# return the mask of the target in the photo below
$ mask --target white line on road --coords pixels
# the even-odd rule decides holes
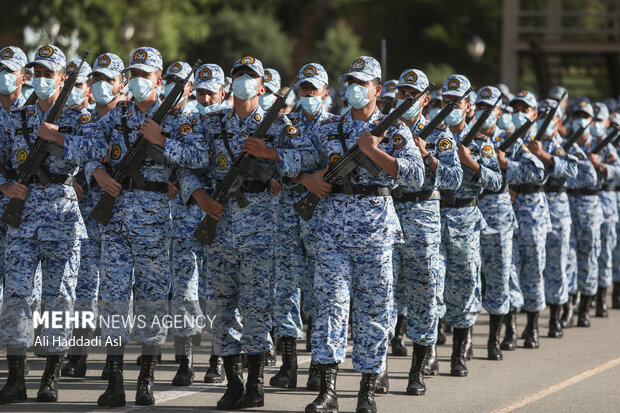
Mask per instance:
[[[519,400],[493,411],[492,413],[508,413],[516,410],[556,392],[573,385],[593,376],[603,372],[620,364],[620,357],[583,372],[564,381],[555,384],[525,397]]]

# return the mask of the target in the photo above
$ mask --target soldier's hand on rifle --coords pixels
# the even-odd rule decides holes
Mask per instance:
[[[378,146],[385,137],[385,133],[378,137],[371,134],[369,130],[365,130],[359,137],[357,142],[361,151],[365,154],[370,157],[372,152],[377,150]]]
[[[270,188],[272,196],[277,196],[282,189],[282,184],[277,180],[278,179],[272,178],[270,182]]]
[[[590,153],[591,154],[587,154],[588,157],[593,165],[597,171],[603,175],[607,175],[607,169],[606,165],[599,160],[599,155]]]
[[[155,145],[159,146],[163,148],[165,143],[165,137],[161,134],[162,129],[161,125],[151,119],[147,119],[140,127],[140,133],[151,143]]]
[[[169,199],[170,200],[174,199],[176,196],[180,191],[178,187],[171,182],[169,181],[167,181],[167,186],[168,190],[167,191],[167,195]]]
[[[539,141],[533,140],[528,143],[528,148],[532,153],[538,157],[542,157],[545,152],[542,147],[542,143]]]
[[[426,141],[425,141],[416,135],[413,135],[414,141],[420,152],[423,158],[429,154],[428,150],[426,148]]]
[[[462,165],[467,167],[473,170],[478,174],[480,170],[480,166],[471,156],[469,148],[465,147],[460,143],[458,143],[458,154]]]
[[[316,172],[312,174],[303,173],[294,181],[299,183],[305,186],[307,190],[315,195],[320,198],[323,198],[332,191],[332,185],[326,182],[323,177],[330,167],[327,167],[322,170]]]
[[[47,122],[42,122],[37,131],[37,136],[38,136],[47,141],[59,144],[59,145],[64,146],[64,134],[58,131],[58,126]]]
[[[197,189],[191,194],[205,213],[212,218],[218,220],[222,215],[224,211],[224,206],[215,200],[208,194],[202,189]]]
[[[93,176],[99,185],[109,194],[114,197],[118,197],[122,191],[122,185],[111,177],[103,168],[98,168],[93,172]]]
[[[75,191],[78,198],[78,201],[80,201],[84,191],[83,188],[78,182],[74,181],[73,182],[73,187]]]
[[[0,185],[0,191],[5,195],[10,198],[17,198],[21,200],[25,200],[29,189],[28,186],[22,184],[18,182],[15,182],[10,184],[7,183]]]
[[[267,146],[265,140],[253,137],[249,137],[242,146],[242,152],[246,152],[258,158],[274,160],[279,163],[280,159],[276,149]]]
[[[498,149],[496,149],[497,158],[499,166],[502,169],[506,169],[507,167],[507,162],[505,154],[506,153]]]

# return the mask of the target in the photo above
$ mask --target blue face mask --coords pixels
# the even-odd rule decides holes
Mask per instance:
[[[68,98],[67,103],[68,106],[81,105],[83,102],[85,98],[84,93],[85,90],[74,86]]]
[[[605,133],[606,129],[602,121],[597,121],[595,122],[594,122],[591,128],[590,133],[595,137],[601,137]]]
[[[574,119],[572,122],[572,127],[573,131],[575,131],[582,127],[586,127],[584,134],[588,133],[590,128],[586,126],[591,122],[587,119],[585,118],[581,118],[579,119]]]
[[[524,113],[520,112],[516,112],[512,114],[512,120],[515,127],[515,128],[519,128],[525,124],[529,119],[527,115]]]
[[[323,102],[322,97],[318,96],[312,96],[310,97],[300,97],[299,101],[305,112],[312,115],[319,111]]]
[[[267,111],[272,106],[275,101],[276,97],[273,93],[268,93],[270,94],[265,94],[260,96],[259,99],[259,104],[264,111]]]
[[[543,132],[543,136],[552,136],[554,133],[555,129],[555,125],[553,121],[547,126],[547,127],[544,133]],[[543,121],[544,123],[544,119],[541,119],[536,121],[536,125],[539,130],[542,126]]]
[[[36,93],[38,98],[45,100],[51,98],[54,94],[56,90],[56,78],[52,79],[40,77],[37,77],[33,79],[32,85]]]
[[[9,95],[14,92],[17,88],[17,76],[4,70],[0,72],[0,94]]]
[[[135,98],[137,102],[142,102],[148,98],[152,94],[153,90],[153,86],[151,81],[147,79],[140,77],[135,77],[130,80],[129,84],[129,88],[131,92]]]
[[[346,92],[346,96],[347,100],[351,106],[356,109],[360,109],[365,106],[370,102],[370,98],[368,96],[368,90],[366,87],[356,84],[352,84],[348,86]]]
[[[513,126],[512,115],[511,113],[503,113],[500,117],[497,123],[497,125],[500,129],[504,130],[508,130]]]
[[[485,121],[482,126],[481,129],[488,129],[492,127],[496,119],[495,112],[496,111],[492,111],[489,116]],[[477,120],[478,119],[483,115],[484,110],[478,110],[475,115]]]
[[[196,107],[196,108],[200,114],[204,115],[208,113],[215,112],[219,109],[220,105],[216,103],[211,105],[205,106],[197,102]]]
[[[176,83],[172,82],[168,82],[165,87],[164,90],[164,96],[167,97],[170,93],[174,87]],[[182,93],[177,99],[174,105],[178,104],[184,97]]]
[[[453,109],[449,115],[448,115],[444,121],[447,125],[452,126],[456,126],[460,124],[463,120],[463,110],[461,109]]]
[[[103,80],[102,80],[92,85],[93,96],[97,104],[102,105],[106,105],[112,101],[116,97],[113,93],[113,85]]]
[[[429,110],[428,115],[429,120],[431,120],[442,110],[439,108],[434,108]]]
[[[253,78],[247,74],[243,74],[243,75],[235,79],[234,80],[232,85],[234,96],[242,100],[248,100],[252,98],[257,95],[257,88],[258,84],[256,79]]]
[[[413,118],[417,117],[420,112],[419,101],[416,101],[402,116],[404,119],[409,120],[413,119]],[[403,99],[399,99],[397,103],[397,106],[401,105],[405,100]]]

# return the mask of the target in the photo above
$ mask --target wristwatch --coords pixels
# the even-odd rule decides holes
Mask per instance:
[[[433,155],[429,153],[428,155],[424,156],[423,160],[425,165],[428,166],[432,165],[433,161],[434,161],[434,157]]]

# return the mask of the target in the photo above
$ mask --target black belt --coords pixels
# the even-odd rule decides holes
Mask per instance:
[[[593,195],[598,195],[599,191],[599,190],[595,189],[579,188],[568,188],[567,191],[570,195],[578,196]]]
[[[564,186],[559,186],[545,185],[544,189],[546,193],[565,193],[567,192],[567,188]]]
[[[617,187],[613,184],[608,183],[604,183],[602,186],[601,190],[604,191],[613,191],[620,190],[620,187],[618,187],[618,189],[616,189]]]
[[[510,189],[514,191],[518,194],[531,194],[545,191],[545,187],[542,185],[522,184],[518,184],[520,185],[513,185]]]
[[[49,179],[49,184],[61,184],[63,185],[72,186],[74,179],[74,177],[70,175],[56,174],[47,172],[46,174]],[[42,184],[38,176],[34,175],[30,179],[29,183],[36,184]]]
[[[398,197],[393,193],[394,202],[420,202],[434,200],[440,200],[441,196],[439,190],[430,190],[426,191],[422,191],[413,193],[403,193]]]
[[[446,199],[441,199],[441,205],[440,203],[441,208],[461,208],[468,207],[477,206],[478,197],[474,197],[472,198],[459,198],[453,199],[449,201]]]
[[[266,182],[256,181],[246,181],[240,188],[241,192],[246,193],[256,193],[267,192],[268,190],[268,185]],[[221,181],[217,181],[216,183],[216,187],[218,186]]]
[[[388,187],[376,185],[352,185],[353,194],[357,195],[376,196],[391,196],[391,189]],[[343,185],[333,184],[331,193],[345,194]]]
[[[487,189],[486,188],[483,192],[483,195],[498,195],[503,193],[507,193],[509,190],[509,189],[508,185],[504,184],[500,189],[499,191],[491,191]]]
[[[128,179],[123,182],[123,190],[140,190],[152,192],[164,193],[168,193],[168,187],[167,182],[162,182],[144,181],[144,185],[139,187],[135,185],[135,181],[132,179]]]

